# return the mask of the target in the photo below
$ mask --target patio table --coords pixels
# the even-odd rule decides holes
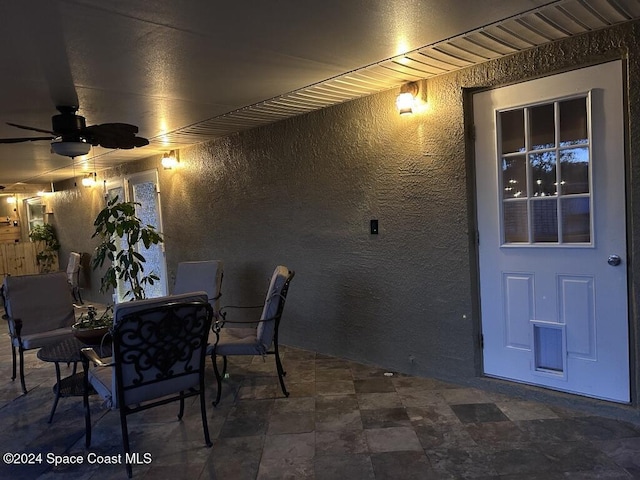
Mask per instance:
[[[54,401],[48,422],[51,423],[60,397],[83,396],[85,385],[85,373],[76,373],[77,362],[82,362],[85,369],[88,364],[86,357],[82,354],[81,349],[88,346],[74,337],[69,337],[63,341],[43,347],[38,351],[37,356],[40,360],[54,363],[56,371],[56,384],[52,387],[55,395]],[[103,346],[97,345],[91,345],[98,353],[102,357],[107,357],[111,355],[111,344],[104,344]],[[61,378],[60,363],[73,364],[73,373],[65,378]],[[91,388],[90,394],[95,393]]]

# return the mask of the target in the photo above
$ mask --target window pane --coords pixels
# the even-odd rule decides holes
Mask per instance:
[[[554,104],[549,104],[530,108],[529,112],[530,130],[530,145],[531,150],[555,147]]]
[[[558,242],[557,203],[556,199],[551,199],[547,200],[538,200],[532,202],[533,230],[534,242]]]
[[[562,242],[574,243],[578,242],[583,243],[590,243],[590,205],[588,197],[583,197],[573,198],[561,198],[562,237]]]
[[[526,170],[526,160],[524,155],[520,155],[513,157],[503,158],[502,166],[503,170],[502,179],[503,177],[503,198],[510,198],[527,197]]]
[[[500,122],[502,145],[501,144],[503,154],[523,151],[525,146],[524,133],[524,109],[500,112]]]
[[[589,193],[589,153],[588,148],[577,148],[562,150],[560,152],[562,193],[566,194]]]
[[[544,196],[557,195],[556,159],[556,152],[542,152],[540,153],[530,154],[529,158],[531,166],[532,184],[532,196]]]
[[[560,146],[565,146],[588,142],[587,131],[587,120],[586,97],[564,101],[559,103],[560,121]]]
[[[133,184],[133,193],[134,201],[141,203],[136,208],[136,213],[145,225],[151,225],[159,229],[159,224],[158,211],[156,207],[156,193],[155,184],[151,182]],[[161,245],[158,244],[152,245],[147,250],[141,241],[138,246],[139,253],[145,257],[144,270],[143,275],[148,275],[154,273],[161,277],[162,265],[164,258]],[[154,285],[147,284],[144,288],[147,299],[162,296],[164,293],[162,282],[155,282]]]
[[[505,243],[520,242],[528,242],[528,226],[527,205],[527,201],[512,201],[503,203],[504,227]]]

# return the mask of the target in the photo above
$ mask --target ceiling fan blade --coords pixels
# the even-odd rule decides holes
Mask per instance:
[[[55,136],[54,132],[49,130],[41,129],[35,127],[25,126],[9,122],[7,122],[7,124],[14,127],[23,129],[33,131],[44,133],[48,133]]]
[[[138,131],[138,127],[134,125],[123,123],[104,123],[106,124],[93,125],[83,129],[82,134],[90,137],[93,145],[99,145],[105,148],[116,149],[130,149],[144,146],[149,144],[149,141],[145,138],[134,136]]]
[[[102,124],[87,126],[85,130],[94,135],[120,135],[124,136],[129,135],[135,135],[138,131],[138,127],[134,125],[125,123],[106,123]]]
[[[49,140],[49,141],[54,139],[54,137],[24,137],[20,138],[0,138],[0,144],[6,144],[26,142],[34,141]]]
[[[70,49],[69,40],[64,37],[62,26],[65,22],[60,2],[45,0],[25,0],[12,5],[13,18],[21,25],[25,32],[31,32],[27,39],[40,68],[44,79],[46,81],[51,99],[54,105],[78,105],[78,97],[73,77],[69,55]]]

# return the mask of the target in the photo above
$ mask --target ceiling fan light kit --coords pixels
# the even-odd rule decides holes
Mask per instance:
[[[65,141],[60,138],[58,139],[54,139],[51,143],[51,151],[56,154],[73,158],[79,156],[88,155],[92,145],[81,139],[77,141]]]

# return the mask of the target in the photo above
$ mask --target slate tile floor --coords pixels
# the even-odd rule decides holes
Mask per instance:
[[[285,399],[279,390],[272,358],[248,357],[230,359],[230,379],[225,382],[221,406],[207,410],[214,447],[205,448],[197,400],[188,403],[183,421],[176,421],[177,405],[168,405],[129,417],[133,452],[151,453],[151,464],[134,466],[134,478],[163,479],[394,479],[500,479],[504,480],[607,479],[640,479],[640,425],[606,417],[590,415],[575,410],[424,378],[400,375],[386,376],[384,370],[298,349],[284,348],[283,358],[291,397]],[[53,467],[44,460],[40,465],[8,466],[0,461],[0,479],[99,479],[126,478],[124,466],[89,464],[84,444],[82,398],[62,398],[52,424],[46,422],[52,402],[53,365],[39,361],[31,351],[27,355],[27,396],[20,393],[19,382],[10,381],[11,363],[7,335],[0,335],[0,454],[6,452],[80,455],[84,464]],[[122,452],[118,413],[105,410],[97,397],[92,397],[93,441],[90,451],[105,458]],[[216,393],[212,369],[208,368],[208,403]]]

